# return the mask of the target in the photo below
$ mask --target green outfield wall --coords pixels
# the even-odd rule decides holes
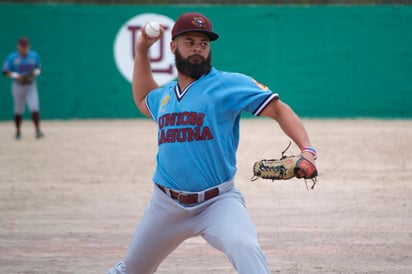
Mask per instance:
[[[24,35],[30,38],[32,48],[40,54],[43,64],[43,71],[38,80],[42,119],[103,118],[126,118],[141,117],[133,102],[130,83],[119,70],[114,52],[115,42],[121,28],[133,17],[146,13],[163,15],[175,20],[180,13],[188,11],[197,11],[205,14],[213,21],[215,29],[222,37],[212,44],[213,64],[217,69],[246,73],[275,91],[303,117],[316,118],[346,118],[361,117],[384,118],[412,118],[412,6],[183,6],[71,5],[35,4],[0,4],[0,57],[4,60],[11,51],[15,50],[18,37]],[[13,113],[9,79],[0,77],[0,120],[11,120]],[[163,45],[168,51],[168,40]]]

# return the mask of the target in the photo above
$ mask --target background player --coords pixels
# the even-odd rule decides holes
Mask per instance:
[[[6,59],[3,64],[2,70],[5,75],[13,80],[12,83],[12,92],[14,103],[14,119],[16,130],[15,139],[21,139],[21,125],[26,103],[28,105],[35,128],[35,134],[36,138],[40,138],[44,136],[43,132],[40,129],[40,124],[39,101],[36,79],[41,72],[41,63],[39,55],[34,51],[30,49],[29,39],[25,37],[21,37],[17,43],[17,51],[10,54]]]
[[[174,55],[179,78],[160,88],[155,81],[151,71],[148,51],[152,44],[161,38],[163,30],[158,38],[150,38],[143,32],[137,40],[133,77],[133,94],[136,105],[142,113],[152,118],[158,125],[158,143],[157,166],[153,176],[154,186],[152,198],[147,207],[124,259],[109,271],[110,274],[143,274],[154,273],[162,261],[186,239],[200,235],[211,245],[226,254],[228,258],[238,273],[247,274],[256,273],[263,274],[269,272],[265,257],[258,242],[255,228],[248,214],[242,194],[234,185],[234,179],[236,172],[236,152],[239,141],[239,123],[241,112],[246,111],[258,116],[263,115],[276,120],[283,130],[302,150],[302,155],[313,162],[316,155],[315,149],[308,150],[310,143],[307,133],[301,121],[291,108],[280,100],[278,95],[246,75],[219,71],[211,66],[211,55],[210,42],[218,39],[219,35],[213,31],[211,22],[204,15],[196,13],[186,13],[179,17],[172,29],[171,51]]]

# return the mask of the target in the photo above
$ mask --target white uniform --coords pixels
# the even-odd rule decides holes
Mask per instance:
[[[242,274],[259,273],[269,273],[264,256],[258,243],[255,229],[245,207],[242,194],[233,186],[233,182],[227,182],[230,188],[225,192],[202,203],[191,206],[185,206],[172,199],[155,185],[151,201],[147,207],[124,260],[112,269],[108,274],[144,274],[154,273],[162,261],[186,239],[197,236],[201,236],[212,246],[225,253],[237,272]],[[190,263],[190,257],[187,262]]]

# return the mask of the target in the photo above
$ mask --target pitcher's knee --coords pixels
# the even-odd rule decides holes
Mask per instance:
[[[258,253],[260,252],[260,246],[257,241],[258,240],[252,239],[239,239],[237,240],[232,242],[232,252],[236,253],[235,254],[239,253],[239,255],[249,254]]]
[[[254,237],[247,237],[230,237],[229,241],[226,242],[225,246],[226,250],[225,251],[229,259],[236,270],[239,274],[248,273],[258,273],[260,274],[269,273],[267,264],[266,259],[256,238]]]
[[[251,236],[242,234],[233,233],[229,236],[225,237],[224,242],[225,249],[226,251],[225,252],[229,254],[238,254],[241,256],[244,254],[249,254],[257,252],[260,252],[260,246],[258,242],[256,237]]]

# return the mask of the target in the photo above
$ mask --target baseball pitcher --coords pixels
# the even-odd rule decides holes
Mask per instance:
[[[313,165],[316,152],[311,146],[308,135],[301,121],[292,109],[279,99],[279,95],[247,75],[217,70],[211,64],[211,43],[220,37],[213,29],[210,20],[202,14],[190,12],[182,14],[177,20],[172,29],[172,40],[169,48],[175,56],[175,62],[178,73],[177,81],[173,81],[160,88],[155,81],[151,71],[148,51],[151,46],[160,39],[166,28],[162,28],[158,37],[148,36],[144,29],[137,42],[132,85],[135,103],[140,111],[157,123],[158,131],[157,138],[158,142],[157,163],[153,176],[153,195],[138,226],[125,257],[108,272],[112,274],[145,274],[154,273],[163,260],[184,241],[190,237],[201,236],[212,246],[224,253],[238,273],[245,274],[257,273],[262,274],[270,272],[265,257],[258,242],[256,230],[246,209],[243,195],[235,185],[236,163],[236,153],[239,142],[239,122],[242,111],[258,116],[266,116],[279,123],[284,132],[302,149],[302,156]],[[302,165],[299,174],[303,177],[308,165]],[[190,265],[190,257],[186,261]]]

